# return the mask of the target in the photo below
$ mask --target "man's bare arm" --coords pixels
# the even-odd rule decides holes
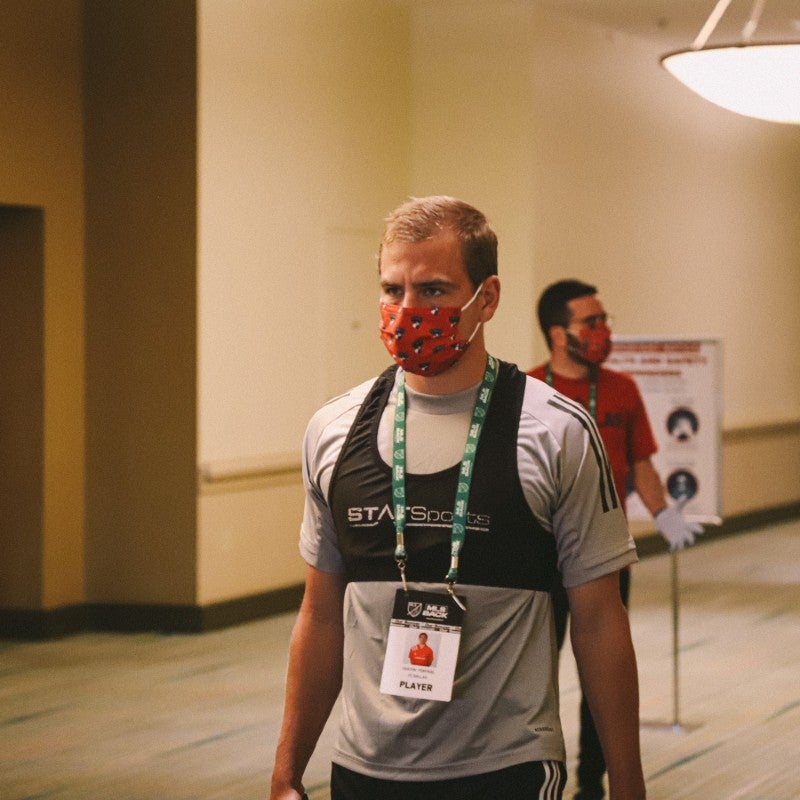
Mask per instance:
[[[633,486],[649,513],[654,516],[666,506],[665,489],[658,473],[649,458],[634,463],[632,467]]]
[[[571,639],[583,690],[589,704],[602,745],[608,771],[611,800],[644,800],[645,790],[641,761],[639,735],[639,703],[637,670],[627,613],[621,601],[618,572],[568,590],[571,616]]]
[[[291,637],[284,715],[276,753],[271,786],[271,800],[297,800],[302,794],[302,776],[341,688],[343,656],[343,600],[345,583],[341,575],[323,572],[308,565],[304,597]]]

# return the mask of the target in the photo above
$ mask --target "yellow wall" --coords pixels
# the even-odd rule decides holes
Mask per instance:
[[[198,502],[198,599],[202,604],[299,582],[304,574],[296,543],[303,502],[298,479],[281,475],[281,463],[298,464],[303,427],[313,411],[327,399],[383,369],[387,357],[375,332],[376,248],[383,216],[405,197],[408,187],[408,142],[412,116],[409,95],[409,15],[389,3],[238,0],[234,3],[209,0],[200,4],[199,37],[199,352],[198,441],[201,481]],[[224,476],[242,472],[255,474],[254,483],[226,482]]]
[[[85,104],[87,244],[86,260],[87,338],[87,594],[92,603],[193,604],[196,598],[196,431],[197,317],[196,130],[197,126],[196,17],[193,0],[112,4],[102,0],[85,0]]]
[[[297,580],[303,571],[295,548],[301,508],[284,506],[286,486],[275,494],[259,480],[294,463],[305,420],[326,396],[377,371],[382,357],[374,332],[369,232],[386,210],[409,194],[452,193],[485,209],[499,233],[503,300],[487,336],[494,352],[528,366],[547,355],[534,321],[535,297],[549,281],[572,274],[597,282],[622,334],[720,337],[725,344],[725,427],[753,424],[747,443],[726,441],[723,506],[727,515],[798,500],[792,433],[772,434],[772,421],[800,418],[798,361],[783,347],[762,347],[752,333],[770,326],[773,342],[798,340],[800,319],[790,308],[800,294],[796,230],[800,221],[800,144],[796,130],[736,117],[693,98],[659,67],[657,46],[515,2],[490,4],[440,1],[411,3],[405,27],[393,19],[373,37],[390,70],[361,35],[362,15],[347,4],[317,2],[289,16],[281,5],[267,26],[263,15],[246,14],[242,21],[264,47],[252,52],[241,30],[225,64],[203,60],[205,100],[202,131],[205,166],[225,154],[221,165],[201,170],[207,204],[201,236],[205,242],[202,286],[214,287],[213,302],[201,303],[206,320],[227,307],[227,316],[201,326],[201,469],[209,468],[201,493],[203,598],[235,595],[238,577],[254,586],[252,555],[262,546],[285,562],[281,580]],[[337,358],[340,337],[314,338],[332,306],[344,306],[341,318],[368,335],[347,340],[347,360]],[[351,233],[331,261],[320,230],[333,216]],[[318,313],[306,336],[285,333],[310,302]],[[376,190],[336,209],[328,204],[329,192],[367,191],[373,174]],[[246,476],[252,470],[253,492],[226,493],[224,475]],[[222,576],[203,565],[220,562],[222,553],[238,552],[239,568]],[[357,53],[369,67],[347,80],[340,54]],[[223,200],[238,214],[233,238],[213,222],[225,215]],[[777,482],[756,466],[766,460],[786,465],[785,480]],[[760,370],[785,377],[766,395],[753,375]],[[325,161],[338,152],[348,166],[333,184]],[[366,174],[346,158],[354,141],[361,147]],[[331,389],[327,361],[350,379]],[[231,336],[248,343],[241,354],[230,356]],[[349,9],[341,21],[327,20],[325,9]],[[373,142],[360,136],[370,117],[376,129]],[[386,171],[386,159],[399,160],[408,171]],[[200,41],[220,58],[208,41],[217,29],[208,27]],[[211,1],[204,6],[209,21],[220,8]],[[269,193],[282,174],[286,179],[278,196]],[[254,197],[263,204],[264,214],[253,213]],[[277,117],[288,123],[282,133],[274,128]],[[244,140],[255,151],[234,151]],[[334,114],[330,94],[343,104]]]
[[[724,510],[727,515],[738,514],[795,503],[799,500],[798,479],[800,472],[800,421],[769,425],[734,428],[729,429],[723,436],[723,488]]]
[[[228,477],[222,481],[201,481],[198,503],[198,532],[200,544],[197,564],[199,602],[206,604],[259,594],[265,590],[289,587],[303,582],[305,575],[304,565],[298,551],[297,540],[303,505],[303,490],[300,469],[277,465],[258,473],[249,470],[245,477]]]
[[[725,428],[800,418],[800,362],[784,344],[800,337],[800,318],[794,311],[800,292],[800,240],[795,233],[800,222],[800,128],[744,118],[699,99],[659,66],[659,45],[543,14],[534,59],[537,113],[534,135],[543,144],[536,156],[535,245],[532,261],[538,289],[567,272],[582,275],[598,286],[620,334],[720,338],[724,347],[723,398]]]
[[[40,374],[40,397],[31,397],[31,425],[42,428],[41,459],[23,479],[41,506],[35,531],[27,527],[25,534],[7,528],[0,533],[4,553],[2,571],[15,571],[0,583],[0,607],[54,607],[84,600],[84,352],[83,317],[84,236],[81,83],[81,4],[78,0],[53,3],[46,0],[10,0],[4,4],[0,46],[0,206],[28,206],[43,211],[43,259],[26,314],[40,304],[39,362],[32,368]],[[3,381],[14,383],[14,374],[4,370]],[[29,564],[30,571],[15,572],[19,563]],[[5,459],[6,468],[20,462],[11,456]],[[16,494],[5,501],[16,504],[21,498]],[[0,269],[10,269],[7,261]]]
[[[32,504],[41,501],[41,526],[26,540],[0,532],[31,580],[0,581],[0,608],[53,608],[78,604],[206,604],[255,595],[296,583],[303,577],[296,541],[302,506],[298,451],[306,420],[325,399],[378,371],[387,361],[375,332],[375,251],[383,215],[410,194],[450,192],[481,206],[499,232],[503,300],[488,336],[493,352],[527,367],[546,355],[532,317],[535,298],[546,282],[571,274],[597,282],[622,334],[718,337],[724,342],[725,514],[797,502],[800,363],[789,345],[800,339],[796,300],[800,293],[800,139],[797,128],[742,119],[691,96],[658,66],[658,45],[540,10],[529,2],[346,0],[215,0],[127,3],[13,0],[0,30],[0,204],[43,208],[44,234],[41,299],[42,457]]]

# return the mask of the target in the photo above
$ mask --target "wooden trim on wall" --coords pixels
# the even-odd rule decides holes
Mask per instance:
[[[296,610],[302,599],[304,585],[298,584],[251,596],[224,601],[205,606],[153,604],[86,604],[49,610],[0,609],[0,638],[24,640],[41,640],[58,638],[86,631],[182,633],[202,633]]]
[[[296,453],[265,455],[253,458],[206,462],[198,470],[198,482],[201,488],[241,481],[262,480],[301,472],[302,466]],[[722,433],[723,442],[727,444],[749,439],[798,434],[800,430],[800,419],[784,419],[729,427],[724,429]]]
[[[800,518],[800,501],[790,503],[775,507],[742,513],[724,519],[721,525],[705,525],[703,534],[697,538],[696,543],[701,545],[720,538],[737,534]],[[636,537],[636,544],[639,557],[643,558],[668,552],[668,547],[661,535],[655,532]]]
[[[283,455],[265,456],[248,459],[242,459],[207,462],[198,469],[198,483],[200,488],[240,481],[261,480],[269,478],[280,477],[295,473],[300,474],[302,470],[301,463],[297,454],[285,454]]]
[[[723,429],[722,438],[723,444],[730,444],[746,440],[800,434],[800,419],[786,419],[749,425],[741,425]]]

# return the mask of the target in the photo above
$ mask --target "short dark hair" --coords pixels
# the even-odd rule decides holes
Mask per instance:
[[[385,220],[386,225],[381,242],[381,251],[384,245],[394,242],[418,243],[434,237],[443,231],[450,230],[456,235],[460,243],[462,260],[473,287],[476,288],[490,276],[498,274],[497,259],[497,237],[482,213],[462,200],[443,195],[437,195],[420,198],[411,198],[392,212]]]
[[[545,289],[538,302],[537,312],[539,324],[548,346],[552,350],[552,344],[549,331],[552,326],[567,327],[571,320],[571,312],[567,304],[574,299],[597,294],[597,288],[591,285],[575,279],[566,279],[552,284]]]

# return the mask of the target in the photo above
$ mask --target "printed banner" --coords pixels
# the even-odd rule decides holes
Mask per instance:
[[[612,351],[605,365],[612,369],[628,373],[634,378],[643,398],[659,449],[652,459],[672,501],[687,499],[684,511],[687,518],[694,521],[721,524],[721,506],[722,351],[718,340],[661,339],[638,337],[614,336]],[[638,496],[634,493],[627,498],[628,519],[649,520],[650,516]]]

